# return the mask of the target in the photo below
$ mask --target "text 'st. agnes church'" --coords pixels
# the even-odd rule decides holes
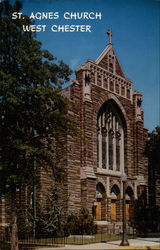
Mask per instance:
[[[132,81],[126,78],[112,46],[112,34],[110,30],[108,33],[109,39],[108,45],[97,59],[96,61],[88,60],[86,64],[78,68],[76,72],[76,77],[71,86],[63,90],[63,94],[75,104],[69,111],[78,122],[80,131],[76,136],[69,136],[67,140],[67,146],[68,150],[66,164],[67,171],[68,209],[74,211],[82,206],[87,207],[93,215],[99,230],[107,230],[114,225],[118,232],[121,228],[122,214],[122,176],[125,172],[127,176],[126,189],[126,218],[128,222],[134,221],[134,205],[137,199],[142,196],[147,192],[147,160],[144,154],[147,137],[147,131],[144,127],[142,104],[142,94],[132,89]]]

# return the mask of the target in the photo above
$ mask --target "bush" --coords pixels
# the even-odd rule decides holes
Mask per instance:
[[[66,213],[65,208],[62,202],[61,194],[60,189],[61,191],[61,187],[56,184],[54,184],[51,189],[52,190],[48,190],[48,196],[47,194],[45,205],[41,206],[39,203],[37,210],[36,230],[37,233],[42,234],[46,234],[50,236],[63,236],[64,234],[64,227],[66,223]]]
[[[32,233],[33,231],[33,213],[32,209],[33,210],[30,206],[25,205],[18,208],[17,215],[17,219],[18,231],[21,236],[26,234],[27,233]]]
[[[87,208],[83,207],[82,207],[79,212],[78,214],[72,214],[68,216],[66,227],[66,233],[71,234],[75,234],[82,235],[86,234],[87,235],[95,234],[96,232],[96,225],[94,224],[94,220],[92,215],[89,214],[89,210]]]

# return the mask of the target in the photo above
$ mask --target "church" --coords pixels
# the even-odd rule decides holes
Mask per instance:
[[[148,134],[147,130],[144,126],[142,103],[142,95],[139,91],[134,91],[132,82],[125,76],[119,61],[112,46],[112,32],[108,30],[108,45],[95,61],[89,59],[86,64],[78,67],[76,71],[76,77],[70,86],[62,90],[62,94],[71,101],[67,112],[73,117],[77,124],[78,129],[76,134],[72,135],[67,135],[65,141],[67,150],[65,156],[65,161],[63,161],[63,166],[66,170],[66,180],[64,192],[65,197],[68,197],[66,206],[68,213],[75,213],[82,207],[86,207],[93,216],[98,232],[111,233],[118,233],[122,231],[122,213],[123,191],[124,176],[126,177],[125,184],[126,216],[128,231],[133,229],[132,225],[135,219],[135,204],[140,198],[144,202],[142,198],[148,191],[148,162],[144,153]],[[9,226],[9,213],[3,197],[0,204],[0,231]],[[40,175],[40,183],[36,188],[36,196],[37,201],[41,200],[41,196],[48,184],[48,180],[43,171]]]
[[[76,78],[70,86],[63,90],[63,94],[74,104],[72,108],[70,108],[69,112],[79,124],[79,131],[75,137],[68,136],[67,141],[67,155],[66,166],[67,170],[68,210],[73,211],[80,209],[81,206],[87,207],[94,217],[95,222],[99,231],[109,232],[114,227],[114,233],[122,231],[123,174],[126,176],[125,189],[126,211],[126,218],[129,230],[134,220],[135,212],[135,204],[137,200],[144,196],[147,192],[148,173],[147,166],[147,159],[144,154],[148,131],[144,126],[142,103],[142,95],[139,91],[134,91],[132,81],[125,76],[119,61],[112,46],[112,32],[108,30],[108,45],[95,61],[89,59],[86,64],[78,67],[76,71]]]

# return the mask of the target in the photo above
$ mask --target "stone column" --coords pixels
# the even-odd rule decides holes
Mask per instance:
[[[122,126],[120,130],[121,135],[120,144],[120,171],[123,172],[124,172],[124,132],[122,128]]]
[[[113,116],[113,129],[114,133],[113,138],[113,170],[116,171],[116,140],[115,125],[115,116]]]
[[[100,115],[98,122],[99,131],[98,132],[98,156],[99,154],[98,160],[99,158],[98,167],[101,168],[102,168],[102,135],[101,126],[102,128],[101,123],[101,117]]]
[[[109,151],[108,144],[108,129],[107,127],[106,141],[106,169],[109,169],[109,158],[108,149]]]
[[[101,77],[101,86],[104,87],[104,77],[102,72]]]
[[[95,70],[95,85],[97,85],[97,70]]]

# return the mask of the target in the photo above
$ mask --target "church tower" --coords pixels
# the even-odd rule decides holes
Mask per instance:
[[[68,193],[68,210],[74,211],[82,206],[87,207],[93,215],[99,230],[107,232],[114,227],[115,232],[121,231],[122,211],[122,175],[127,174],[127,180],[125,189],[126,201],[126,218],[128,222],[133,222],[135,214],[135,205],[138,199],[146,194],[147,190],[147,160],[144,155],[145,145],[147,138],[147,131],[144,126],[142,103],[142,94],[133,90],[133,83],[126,77],[118,60],[112,45],[112,32],[108,30],[108,44],[96,61],[88,60],[85,65],[79,66],[76,72],[76,77],[71,86],[62,92],[71,100],[74,105],[69,111],[78,122],[79,131],[75,137],[68,137],[67,144],[68,149],[67,164],[66,162],[68,175],[67,177]]]

